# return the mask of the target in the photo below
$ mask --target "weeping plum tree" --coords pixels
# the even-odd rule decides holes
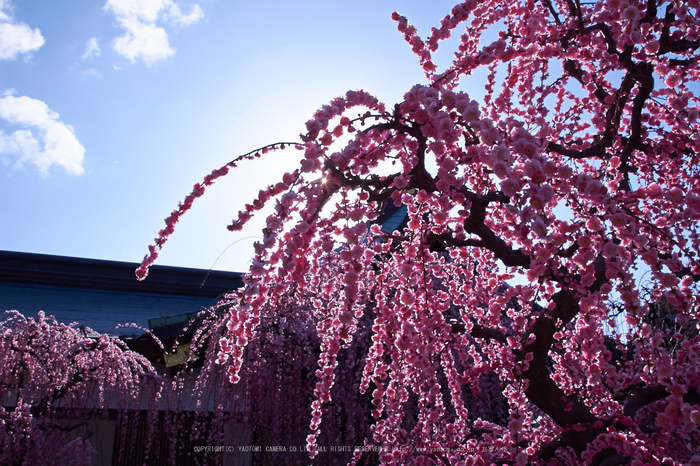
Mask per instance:
[[[89,329],[61,324],[40,312],[37,318],[27,318],[16,312],[3,312],[0,324],[0,463],[20,465],[68,464],[73,465],[92,464],[95,451],[89,440],[96,434],[96,421],[107,418],[108,407],[121,408],[120,422],[128,421],[127,412],[149,407],[152,415],[163,388],[163,378],[157,375],[146,358],[129,350],[123,342],[105,335],[94,338],[88,336]]]
[[[273,204],[243,290],[232,296],[213,352],[234,385],[242,378],[247,344],[255,339],[263,318],[295,296],[308,302],[320,348],[317,371],[308,383],[313,384],[307,444],[313,459],[339,371],[339,353],[351,346],[363,319],[369,319],[369,335],[358,391],[371,399],[368,445],[381,446],[379,457],[384,464],[700,464],[700,337],[697,332],[700,237],[700,127],[697,122],[700,32],[698,1],[468,0],[455,6],[426,39],[398,12],[392,16],[426,73],[426,82],[409,89],[402,102],[389,107],[365,91],[351,91],[321,107],[306,124],[307,132],[297,142],[272,144],[234,160],[207,176],[169,217],[137,274],[142,280],[181,216],[210,184],[240,163],[286,147],[303,155],[299,167],[262,191],[228,227],[239,231],[256,211]],[[509,407],[505,421],[497,422],[471,411],[465,394],[477,392],[484,373],[493,376]],[[407,227],[388,233],[375,221],[391,203],[407,208]],[[452,64],[441,70],[432,58],[439,46],[462,28]],[[476,102],[467,93],[482,83],[472,78],[479,69],[486,69],[485,98]],[[518,275],[526,279],[511,287],[501,286]]]

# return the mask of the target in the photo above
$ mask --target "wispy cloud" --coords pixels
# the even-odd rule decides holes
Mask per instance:
[[[17,97],[6,93],[0,100],[0,117],[9,123],[22,127],[8,135],[0,129],[0,155],[6,163],[15,158],[14,165],[17,169],[26,163],[34,164],[43,175],[48,175],[51,165],[58,165],[63,167],[68,174],[77,175],[84,173],[83,163],[85,150],[76,137],[71,126],[60,121],[58,114],[50,109],[43,101],[24,96]]]
[[[90,38],[86,44],[84,54],[80,57],[85,60],[98,57],[101,53],[100,47],[99,47],[97,38],[92,37],[94,38]]]
[[[189,14],[184,14],[178,5],[172,0],[107,0],[104,10],[114,14],[120,27],[124,29],[125,33],[114,40],[113,47],[115,51],[133,63],[141,61],[149,66],[158,61],[166,59],[175,53],[175,49],[170,45],[168,35],[164,27],[156,23],[164,23],[182,27],[187,26],[201,19],[204,14],[197,3],[192,6]]]
[[[43,45],[45,41],[38,28],[33,29],[24,22],[17,22],[11,13],[11,5],[9,1],[5,0],[0,0],[0,60],[13,60],[22,55],[28,55],[37,50]]]
[[[101,78],[102,76],[100,72],[96,69],[94,68],[90,68],[88,69],[82,70],[81,73],[84,76],[90,76],[96,78]]]

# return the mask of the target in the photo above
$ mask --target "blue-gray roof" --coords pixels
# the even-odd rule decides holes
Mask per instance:
[[[218,296],[242,285],[241,273],[163,266],[153,266],[147,279],[141,283],[136,280],[134,271],[138,264],[121,262],[48,255],[0,251],[0,310],[16,310],[28,317],[35,317],[40,309],[64,323],[77,322],[98,332],[106,332],[123,323],[134,323],[144,328],[149,328],[149,320],[195,312],[207,308],[216,302]],[[130,328],[121,328],[112,332],[116,335],[133,336],[143,334],[142,330]]]

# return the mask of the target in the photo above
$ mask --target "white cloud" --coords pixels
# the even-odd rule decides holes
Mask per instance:
[[[152,23],[144,23],[130,18],[121,21],[126,30],[126,34],[115,39],[113,46],[114,50],[119,54],[123,56],[133,63],[140,60],[150,66],[157,61],[165,59],[174,54],[175,50],[169,43],[167,34],[163,28],[159,27]]]
[[[93,68],[89,68],[82,71],[81,74],[84,76],[89,76],[97,78],[101,78],[102,76],[97,69]]]
[[[5,9],[10,7],[10,3],[8,0],[7,2],[4,0],[0,0],[0,21],[9,21],[9,15],[4,11]]]
[[[6,93],[0,100],[0,117],[9,123],[24,127],[8,135],[0,129],[0,153],[6,161],[8,156],[13,156],[17,159],[14,164],[17,169],[27,162],[35,165],[43,175],[47,175],[49,168],[53,165],[61,165],[69,174],[78,175],[84,173],[83,163],[85,150],[74,134],[71,126],[61,122],[58,114],[50,109],[43,101],[24,96],[15,97]]]
[[[113,47],[115,51],[133,63],[140,60],[150,67],[154,62],[168,58],[175,53],[175,49],[170,45],[168,35],[164,27],[156,24],[160,21],[183,27],[190,25],[203,17],[202,9],[197,5],[193,5],[189,14],[183,14],[178,5],[172,0],[107,0],[103,9],[115,15],[120,27],[124,29],[125,33],[114,40]]]
[[[8,11],[10,8],[10,1],[0,0],[0,60],[11,60],[15,59],[20,55],[25,55],[37,50],[43,45],[45,41],[38,28],[33,29],[24,22],[17,22]]]
[[[84,54],[80,57],[84,60],[98,57],[101,53],[98,43],[98,39],[94,38],[90,38],[86,44]]]

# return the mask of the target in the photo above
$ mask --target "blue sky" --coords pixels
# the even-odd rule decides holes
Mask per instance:
[[[283,140],[295,141],[316,108],[350,89],[364,89],[393,106],[413,84],[426,82],[417,60],[389,17],[393,10],[406,15],[424,37],[452,7],[453,1],[362,0],[351,2],[328,0],[263,1],[201,0],[197,2],[166,0],[73,0],[62,2],[43,0],[0,0],[0,196],[0,249],[138,262],[163,223],[163,219],[203,176],[238,155],[268,143]],[[244,271],[263,219],[244,231],[233,234],[224,228],[240,208],[297,161],[295,150],[238,169],[216,183],[183,219],[162,252],[159,264],[211,268]],[[445,47],[443,64],[450,58],[449,47]]]

